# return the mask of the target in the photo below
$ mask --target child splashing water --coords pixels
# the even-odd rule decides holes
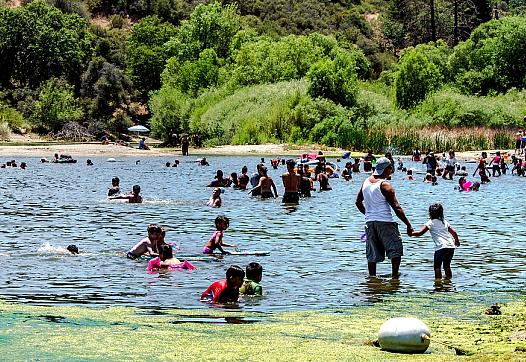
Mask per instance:
[[[429,230],[435,244],[434,263],[434,267],[435,279],[442,279],[441,268],[443,264],[446,279],[452,279],[452,273],[450,265],[454,254],[455,248],[460,246],[458,235],[448,222],[444,218],[442,205],[437,203],[429,206],[429,219],[419,231],[413,231],[410,236],[420,236],[424,234]]]
[[[171,246],[167,244],[163,244],[159,246],[159,256],[149,261],[147,269],[149,273],[150,272],[165,270],[187,269],[192,270],[196,268],[186,260],[182,262],[173,256],[173,250]]]
[[[229,226],[229,219],[225,216],[220,216],[216,217],[215,221],[216,231],[212,235],[203,248],[202,253],[205,254],[212,254],[216,248],[223,254],[228,254],[230,253],[224,250],[223,251],[223,247],[237,247],[237,245],[231,245],[223,243],[222,238],[223,240],[224,232]]]

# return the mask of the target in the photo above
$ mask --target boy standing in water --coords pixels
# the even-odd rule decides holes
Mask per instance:
[[[282,179],[285,190],[282,201],[284,203],[299,204],[299,196],[298,192],[301,180],[300,176],[294,171],[295,161],[291,159],[286,161],[287,168],[287,172],[282,175]]]

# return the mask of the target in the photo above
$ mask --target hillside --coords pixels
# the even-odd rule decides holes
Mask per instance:
[[[453,146],[465,149],[484,145],[498,147],[511,143],[510,137],[499,128],[519,125],[525,113],[525,18],[520,15],[521,3],[500,4],[493,9],[487,1],[449,3],[444,1],[423,2],[381,1],[254,0],[217,2],[172,0],[84,1],[57,0],[25,2],[11,0],[0,5],[0,67],[5,71],[0,74],[0,137],[8,139],[10,131],[25,132],[29,130],[45,135],[67,137],[73,132],[95,138],[105,132],[116,137],[134,123],[146,124],[167,143],[174,142],[173,134],[198,133],[207,144],[278,142],[318,142],[326,145],[361,149],[370,147],[379,151],[388,146],[406,150],[416,145]],[[447,127],[488,127],[495,130],[465,137],[465,130],[440,136]],[[375,140],[387,137],[389,145]]]

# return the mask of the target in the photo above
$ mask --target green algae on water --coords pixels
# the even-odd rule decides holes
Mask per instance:
[[[164,310],[160,313],[125,307],[92,308],[88,307],[44,307],[0,302],[0,352],[4,359],[55,360],[194,360],[247,360],[272,361],[299,360],[303,361],[332,360],[423,360],[430,361],[522,359],[526,357],[526,305],[520,300],[501,305],[502,315],[493,316],[483,313],[488,306],[474,301],[468,296],[457,295],[453,296],[428,295],[389,299],[374,305],[330,310],[280,313],[251,313],[213,309],[209,310]],[[380,326],[385,320],[398,316],[413,316],[421,319],[431,328],[431,345],[427,353],[422,355],[406,355],[385,352],[367,342],[375,340]]]

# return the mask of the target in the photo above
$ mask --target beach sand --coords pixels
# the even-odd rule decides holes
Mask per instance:
[[[107,157],[132,157],[136,156],[147,157],[161,156],[176,157],[182,157],[180,148],[161,148],[154,146],[160,142],[147,138],[146,143],[152,146],[150,150],[140,150],[136,148],[111,144],[103,145],[97,142],[79,143],[62,143],[46,142],[40,139],[29,136],[18,136],[10,142],[0,143],[0,157],[17,156],[52,158],[54,153],[70,155],[74,158],[79,157],[102,156]],[[340,157],[345,150],[341,149],[317,145],[264,144],[259,145],[228,145],[209,148],[191,148],[189,152],[190,156],[241,156],[246,155],[277,156],[297,156],[303,153],[322,151],[328,157]],[[457,158],[461,160],[473,160],[480,156],[482,151],[469,151],[467,152],[457,152]],[[365,152],[352,152],[353,157],[362,157]],[[485,150],[490,154],[496,152],[493,150]],[[400,156],[395,154],[395,158]]]

